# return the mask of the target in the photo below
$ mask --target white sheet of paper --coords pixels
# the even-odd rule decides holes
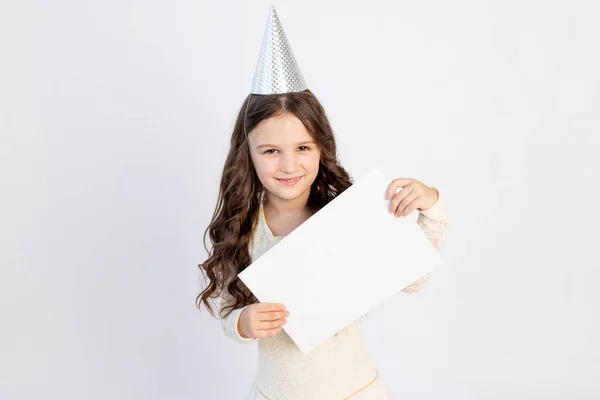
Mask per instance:
[[[415,220],[397,218],[388,212],[389,200],[385,200],[385,192],[391,181],[384,176],[379,168],[375,168],[298,227],[238,275],[260,302],[282,302],[290,312],[285,330],[303,353],[310,352],[329,338],[394,294],[442,264],[443,260]]]

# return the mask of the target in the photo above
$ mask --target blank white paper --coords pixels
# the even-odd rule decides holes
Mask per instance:
[[[405,218],[397,218],[388,212],[389,200],[385,199],[385,192],[391,181],[384,176],[379,168],[375,168],[289,234],[238,275],[260,302],[282,302],[290,312],[285,330],[303,353],[311,351],[351,323],[402,289],[442,264],[443,260],[416,221]]]

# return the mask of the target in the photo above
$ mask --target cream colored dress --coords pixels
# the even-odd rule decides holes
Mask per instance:
[[[243,308],[234,311],[221,321],[224,333],[230,338],[241,344],[257,343],[259,353],[257,374],[255,380],[249,390],[246,400],[389,400],[389,395],[387,389],[367,351],[360,326],[360,319],[355,321],[308,354],[301,352],[285,331],[281,330],[277,335],[267,338],[254,339],[241,337],[237,329],[238,320]],[[440,195],[437,202],[428,210],[419,212],[418,223],[432,243],[440,251],[448,225],[448,213],[444,198]],[[262,203],[259,209],[259,221],[250,242],[251,257],[253,262],[266,252],[283,237],[274,236],[266,223]],[[416,293],[429,278],[430,273],[402,290],[408,293]]]

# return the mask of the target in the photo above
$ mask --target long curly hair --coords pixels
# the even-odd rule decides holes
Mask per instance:
[[[218,198],[212,219],[204,234],[204,246],[209,256],[199,267],[208,283],[195,300],[199,310],[203,304],[214,318],[215,314],[209,300],[226,295],[232,300],[220,312],[222,318],[227,316],[234,310],[259,301],[236,275],[252,264],[249,246],[253,230],[258,220],[258,212],[264,189],[255,171],[249,148],[247,134],[260,124],[263,120],[288,113],[295,115],[304,125],[320,149],[319,172],[311,187],[307,206],[311,212],[315,213],[352,185],[353,180],[339,162],[334,134],[324,109],[314,94],[308,89],[304,91],[271,95],[249,95],[243,103],[237,116],[230,143],[230,149],[223,168]],[[210,250],[206,246],[206,235],[209,235],[212,246]]]

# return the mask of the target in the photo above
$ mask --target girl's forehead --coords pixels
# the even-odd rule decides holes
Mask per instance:
[[[265,141],[281,143],[291,142],[295,142],[298,140],[311,140],[311,135],[300,120],[292,114],[286,114],[282,116],[272,117],[262,121],[256,128],[251,131],[249,136],[252,141]]]

